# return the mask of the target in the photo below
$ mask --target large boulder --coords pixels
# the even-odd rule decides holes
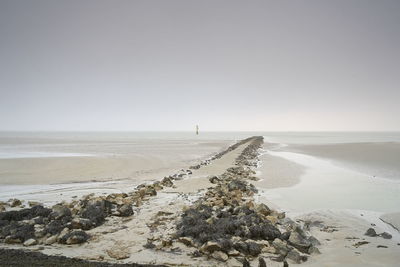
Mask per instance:
[[[45,232],[50,234],[53,235],[60,233],[65,227],[65,224],[60,220],[54,220],[45,226],[44,230]]]
[[[95,201],[90,201],[84,205],[84,206],[80,213],[81,217],[84,218],[91,220],[94,226],[97,226],[101,225],[104,221],[106,216],[111,213],[112,206],[113,206],[111,202],[103,200],[99,200]]]
[[[311,243],[307,238],[302,235],[297,231],[293,231],[290,235],[289,240],[288,239],[289,244],[293,246],[302,252],[307,253],[312,244]]]

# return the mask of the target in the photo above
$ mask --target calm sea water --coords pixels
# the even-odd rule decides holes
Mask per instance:
[[[318,144],[366,142],[400,142],[400,132],[201,132],[198,136],[193,132],[0,132],[0,158],[43,157],[57,157],[92,156],[91,152],[96,153],[114,153],[117,146],[124,146],[127,151],[130,147],[134,150],[139,148],[144,149],[155,149],[161,146],[167,146],[171,147],[178,146],[189,143],[224,140],[233,142],[250,136],[259,135],[265,136],[265,142],[292,144]],[[91,146],[95,149],[91,150]]]

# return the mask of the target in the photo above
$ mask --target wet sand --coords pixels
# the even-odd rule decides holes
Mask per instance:
[[[306,168],[303,166],[292,161],[290,161],[281,157],[271,155],[267,153],[259,157],[262,163],[258,170],[262,175],[257,176],[262,179],[255,184],[258,186],[267,189],[277,188],[284,187],[290,187],[295,185],[300,182],[300,176],[305,173]]]
[[[350,143],[336,144],[314,145],[291,145],[279,148],[279,151],[283,151],[300,153],[328,159],[338,164],[366,174],[372,177],[377,177],[395,179],[400,179],[400,143],[392,142],[379,142],[375,143]]]
[[[200,159],[208,157],[212,154],[227,147],[232,142],[228,141],[199,141],[187,140],[179,142],[166,140],[157,142],[145,140],[130,143],[94,144],[86,143],[62,144],[58,145],[50,144],[42,144],[33,146],[35,151],[45,151],[57,150],[52,153],[77,153],[77,156],[63,157],[7,158],[0,159],[0,184],[7,185],[57,184],[66,183],[100,181],[113,181],[125,179],[142,181],[156,178],[177,169],[183,168]],[[91,156],[79,156],[79,153],[87,154]],[[45,143],[51,143],[48,139]]]

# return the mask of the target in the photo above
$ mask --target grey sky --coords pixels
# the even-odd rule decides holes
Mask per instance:
[[[202,130],[400,130],[400,1],[231,1],[193,1],[189,0],[175,1],[108,1],[0,0],[0,130],[192,130],[198,122]]]

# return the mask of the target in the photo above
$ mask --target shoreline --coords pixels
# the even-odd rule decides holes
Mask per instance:
[[[0,248],[38,249],[47,256],[60,254],[74,258],[80,258],[88,261],[115,264],[128,263],[202,266],[207,265],[236,266],[244,266],[244,259],[253,266],[257,266],[259,260],[264,260],[268,266],[282,266],[284,260],[290,264],[303,262],[303,266],[317,266],[323,264],[330,266],[326,259],[335,260],[326,254],[332,251],[337,252],[338,261],[348,259],[357,252],[360,267],[363,259],[369,256],[358,249],[342,248],[346,238],[356,232],[359,240],[366,239],[363,235],[369,225],[360,219],[339,213],[335,214],[330,211],[295,215],[290,212],[286,213],[296,221],[291,220],[285,216],[282,209],[277,209],[267,193],[252,193],[252,188],[260,190],[255,173],[256,168],[259,164],[259,148],[252,144],[254,137],[239,142],[227,149],[185,170],[150,184],[139,185],[134,192],[129,192],[125,195],[116,193],[105,196],[88,196],[87,201],[115,201],[117,210],[112,214],[105,216],[103,223],[86,231],[90,237],[84,243],[67,245],[60,243],[28,246],[0,244]],[[267,203],[269,216],[263,218],[281,231],[278,240],[273,236],[265,236],[266,240],[260,239],[254,236],[239,232],[240,241],[227,234],[224,247],[218,248],[219,240],[212,250],[205,249],[214,239],[208,240],[191,234],[194,229],[176,239],[176,232],[183,224],[186,214],[195,214],[202,205],[210,205],[218,218],[219,210],[226,212],[230,201],[237,201],[241,207],[250,208],[255,216],[263,216],[258,209]],[[316,246],[312,253],[301,251],[301,246],[293,245],[297,242],[281,235],[285,232],[304,239],[300,240],[307,245],[311,237],[315,236],[321,244]],[[388,240],[376,236],[376,240],[367,240],[371,245],[359,247],[364,248],[368,247],[368,253],[376,254],[372,244],[382,244],[389,247],[380,249],[378,253],[391,253],[397,249],[392,247],[395,238]],[[233,195],[224,189],[235,181],[236,177],[245,184]],[[252,247],[261,249],[256,256],[244,249],[240,242],[244,243],[247,248]],[[391,254],[385,261],[389,266],[398,259]],[[76,206],[63,202],[63,206],[70,207],[73,213]],[[133,200],[132,211],[125,205]],[[234,221],[237,215],[231,214],[228,221]],[[127,208],[127,216],[121,216],[121,211]],[[229,242],[233,245],[231,250],[226,247]],[[139,192],[143,192],[143,197],[137,198]],[[220,234],[226,230],[220,229],[216,233]],[[336,228],[330,226],[340,223]],[[327,235],[332,242],[326,241]],[[352,225],[355,221],[358,228]],[[191,209],[194,213],[186,213]],[[237,198],[236,193],[243,197]],[[222,196],[218,188],[222,189]],[[137,206],[139,198],[141,203]],[[76,214],[81,214],[79,209]],[[319,249],[322,254],[318,254]],[[338,231],[341,235],[337,236]]]

